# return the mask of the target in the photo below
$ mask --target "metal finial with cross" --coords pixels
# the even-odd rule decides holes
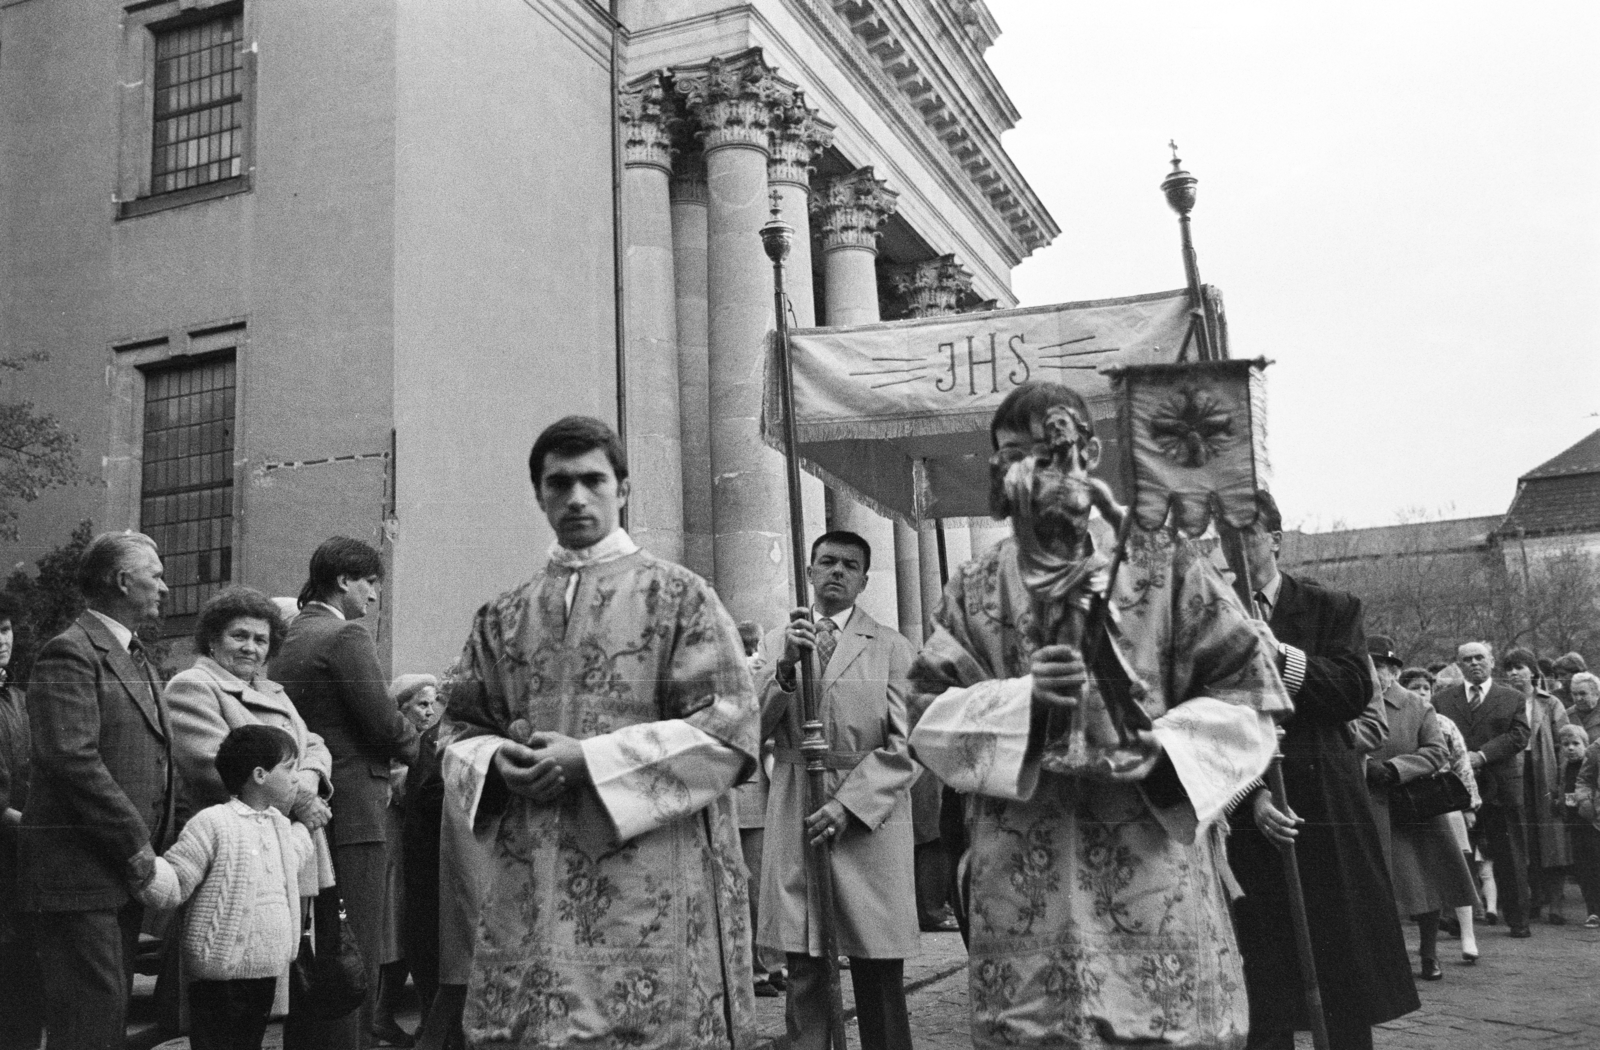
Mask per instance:
[[[1172,160],[1175,165],[1181,162],[1178,156],[1178,148],[1174,140],[1169,139],[1169,148],[1172,153]]]
[[[770,214],[776,219],[780,214],[780,191],[776,188],[772,188],[769,193]]]

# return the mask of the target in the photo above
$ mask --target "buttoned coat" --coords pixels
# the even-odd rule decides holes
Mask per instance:
[[[372,637],[359,622],[345,620],[319,605],[308,605],[290,624],[279,652],[269,661],[268,677],[282,685],[309,730],[320,735],[332,757],[333,817],[328,829],[332,846],[385,842],[391,757],[409,763],[416,758],[418,734],[388,697],[387,678],[379,667]]]
[[[1471,875],[1450,826],[1449,814],[1440,814],[1421,825],[1395,824],[1390,813],[1391,786],[1370,788],[1399,913],[1408,916],[1478,903]],[[1381,700],[1387,708],[1388,740],[1367,757],[1368,765],[1387,764],[1393,769],[1402,785],[1450,767],[1448,745],[1433,708],[1420,696],[1394,684],[1385,689]]]
[[[1438,712],[1451,719],[1461,731],[1468,750],[1484,753],[1484,765],[1477,770],[1479,792],[1483,803],[1521,810],[1523,803],[1523,752],[1531,732],[1525,713],[1525,698],[1516,690],[1491,681],[1478,708],[1469,707],[1465,683],[1453,685],[1434,695],[1433,702]]]
[[[171,838],[175,792],[168,717],[158,681],[151,685],[104,623],[87,611],[40,650],[27,699],[32,739],[32,766],[29,798],[20,830],[20,893],[28,910],[69,911],[117,909],[129,902],[129,863],[146,845],[161,853]]]
[[[1534,693],[1535,720],[1530,729],[1530,746],[1524,753],[1524,815],[1528,830],[1529,866],[1560,868],[1573,863],[1570,836],[1563,815],[1561,781],[1564,762],[1559,755],[1558,731],[1570,722],[1566,711],[1552,694],[1541,690]]]
[[[321,737],[310,730],[282,687],[264,676],[247,683],[204,655],[192,667],[175,675],[165,689],[173,732],[173,754],[178,773],[178,814],[183,820],[209,806],[228,801],[229,795],[214,764],[215,755],[229,731],[244,725],[261,724],[283,729],[296,741],[298,770],[316,773],[320,796],[328,799],[332,790],[332,756]],[[301,892],[307,896],[334,883],[334,875],[323,828],[311,834],[316,862],[302,867]]]
[[[1419,1006],[1374,813],[1365,785],[1363,765],[1348,723],[1367,711],[1374,686],[1367,651],[1361,602],[1355,596],[1281,573],[1282,584],[1268,624],[1277,641],[1304,651],[1307,667],[1280,747],[1289,807],[1305,821],[1295,845],[1325,1013],[1371,1025],[1394,1019]],[[1299,969],[1280,850],[1258,831],[1249,805],[1241,805],[1233,814],[1227,857],[1246,896],[1236,904],[1235,920],[1250,993],[1251,1027],[1306,1029],[1309,1023],[1298,979]]]
[[[839,951],[854,957],[904,959],[918,952],[910,791],[918,770],[908,751],[908,676],[914,652],[908,640],[875,620],[858,606],[844,627],[821,681],[820,712],[832,759],[827,775],[828,792],[851,814],[850,822],[832,844]],[[819,956],[821,942],[816,903],[808,885],[805,860],[806,773],[800,756],[800,698],[779,686],[774,672],[785,647],[783,627],[769,632],[761,644],[767,670],[761,682],[762,733],[775,742],[776,763],[772,772],[762,865],[758,945]]]

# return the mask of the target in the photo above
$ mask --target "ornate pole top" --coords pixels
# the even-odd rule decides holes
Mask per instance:
[[[760,230],[764,250],[775,266],[780,266],[791,250],[794,234],[794,228],[780,218],[780,194],[774,189],[769,192],[770,217]]]
[[[1169,147],[1172,152],[1172,172],[1168,174],[1160,185],[1170,207],[1182,217],[1187,217],[1196,202],[1196,188],[1198,180],[1193,175],[1182,169],[1177,147],[1174,141],[1169,140]]]

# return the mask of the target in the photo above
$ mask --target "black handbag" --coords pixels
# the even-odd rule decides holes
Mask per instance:
[[[325,942],[314,948],[310,934],[310,915],[303,930],[298,955],[290,966],[290,1015],[316,1020],[333,1020],[346,1016],[362,1004],[368,991],[364,958],[349,926],[343,898],[338,900],[338,920],[336,924],[327,923],[329,936],[319,938]]]
[[[1425,777],[1392,786],[1389,792],[1389,809],[1394,824],[1417,825],[1427,823],[1440,814],[1470,809],[1471,803],[1470,793],[1460,777],[1452,770],[1446,769]]]

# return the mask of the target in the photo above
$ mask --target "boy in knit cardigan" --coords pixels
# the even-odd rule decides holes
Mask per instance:
[[[156,863],[156,876],[139,898],[148,907],[170,909],[193,897],[183,923],[181,946],[185,961],[196,979],[188,986],[192,1050],[260,1050],[277,980],[295,955],[300,931],[298,874],[301,865],[312,861],[313,845],[305,827],[285,817],[297,797],[295,740],[279,728],[251,724],[233,729],[221,744],[214,763],[232,799],[197,812],[176,842]]]

